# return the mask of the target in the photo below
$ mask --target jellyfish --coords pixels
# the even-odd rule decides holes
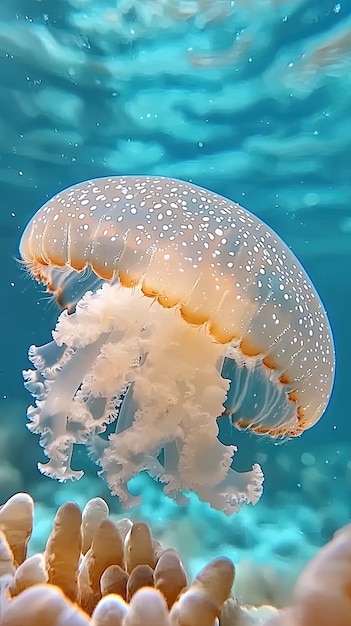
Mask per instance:
[[[50,342],[40,347],[30,346],[29,357],[34,368],[23,372],[24,382],[36,402],[28,408],[29,430],[38,435],[48,462],[37,464],[41,472],[60,481],[80,479],[84,472],[72,468],[72,454],[76,444],[84,444],[113,492],[126,507],[138,502],[129,490],[131,479],[142,471],[163,484],[163,492],[179,503],[187,503],[192,492],[215,508],[230,516],[246,503],[256,504],[262,494],[263,472],[257,463],[240,473],[232,465],[237,446],[223,444],[218,437],[220,420],[227,420],[234,435],[237,428],[274,439],[294,438],[317,422],[327,406],[333,385],[334,351],[330,326],[319,296],[298,260],[280,238],[263,222],[237,204],[203,188],[179,180],[160,177],[104,177],[74,185],[47,202],[28,223],[20,241],[20,254],[31,275],[53,294],[61,308]]]

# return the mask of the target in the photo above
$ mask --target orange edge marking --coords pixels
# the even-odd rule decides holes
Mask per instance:
[[[275,427],[277,428],[261,425],[254,426],[254,422],[250,422],[244,419],[240,419],[235,422],[235,426],[240,430],[249,430],[259,435],[265,435],[275,439],[280,438],[295,437],[301,435],[301,434],[305,428],[301,424],[298,419],[298,424],[293,428]]]
[[[180,303],[180,301],[179,297],[170,297],[165,294],[161,294],[157,296],[158,303],[165,308],[172,308],[176,306]]]
[[[292,383],[291,382],[286,372],[283,372],[279,377],[279,381],[284,385],[288,385]]]
[[[209,332],[217,342],[224,345],[240,338],[234,333],[232,331],[230,332],[224,328],[219,324],[215,322],[211,322],[209,326]]]
[[[209,321],[209,314],[207,313],[197,312],[190,309],[183,304],[180,308],[181,317],[188,323],[192,325],[199,326],[203,325]]]
[[[297,392],[296,390],[292,390],[287,394],[290,401],[295,403],[298,402],[298,397]]]
[[[45,266],[45,267],[49,265],[49,263],[42,257],[34,257],[32,261],[30,262],[33,263],[35,265],[41,266]]]
[[[119,270],[118,274],[118,278],[122,286],[128,288],[132,288],[136,287],[139,283],[139,279],[134,277],[126,272],[120,272]]]
[[[87,263],[85,262],[79,261],[76,259],[71,259],[69,264],[68,267],[70,267],[75,270],[79,272],[86,268],[87,267]],[[56,262],[55,265],[58,265]]]
[[[56,267],[65,267],[66,263],[66,260],[59,257],[56,257],[56,258],[50,255],[49,260],[50,261],[44,261],[44,259],[42,264],[50,266],[52,265]]]
[[[92,263],[91,266],[94,272],[98,277],[108,281],[112,280],[112,279],[114,275],[114,270],[110,268],[105,266]]]
[[[272,370],[277,370],[278,368],[276,363],[273,358],[269,355],[268,355],[263,358],[263,364],[268,368]]]
[[[150,288],[143,283],[141,289],[142,293],[147,297],[155,299],[157,299],[159,295],[158,291],[150,287]]]
[[[261,350],[256,346],[246,337],[241,341],[240,345],[240,349],[244,356],[253,357],[258,356],[262,354],[262,350]]]

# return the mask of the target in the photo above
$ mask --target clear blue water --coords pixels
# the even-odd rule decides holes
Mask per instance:
[[[196,0],[2,0],[0,8],[0,247],[2,256],[0,325],[2,353],[0,367],[0,491],[1,501],[18,488],[58,493],[60,486],[37,474],[36,465],[40,452],[34,437],[26,431],[25,408],[30,398],[23,388],[21,370],[27,367],[27,346],[46,342],[58,311],[41,289],[28,279],[17,262],[19,236],[30,217],[45,200],[64,187],[86,178],[113,174],[160,174],[192,181],[233,199],[264,219],[290,245],[307,270],[322,297],[334,331],[337,357],[337,374],[333,398],[322,420],[300,439],[275,448],[271,443],[240,438],[240,455],[251,447],[259,454],[267,476],[265,502],[272,501],[278,489],[283,503],[303,508],[312,495],[301,494],[301,459],[313,452],[321,487],[312,488],[317,508],[328,503],[340,509],[339,522],[347,521],[343,501],[347,488],[347,446],[351,441],[349,418],[349,361],[351,346],[349,311],[351,303],[351,233],[350,184],[351,6],[327,1],[241,0],[237,2]],[[291,469],[277,476],[277,459],[283,456]],[[330,460],[338,452],[342,460],[337,471]]]

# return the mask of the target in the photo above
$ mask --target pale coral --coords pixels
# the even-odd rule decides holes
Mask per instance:
[[[200,616],[206,618],[201,626],[216,626],[223,604],[230,593],[235,566],[227,559],[217,559],[204,568],[188,588],[187,577],[178,553],[173,549],[166,549],[154,538],[148,525],[143,522],[133,522],[126,518],[116,521],[109,518],[107,505],[100,497],[87,502],[82,515],[77,504],[68,501],[58,509],[44,554],[34,554],[19,565],[14,558],[14,552],[23,554],[33,523],[33,505],[20,508],[12,526],[7,522],[6,532],[10,538],[14,537],[14,529],[25,529],[20,540],[13,541],[13,550],[5,533],[0,531],[0,626],[105,626],[171,626],[171,624],[197,626]],[[16,494],[0,511],[5,511],[8,520],[12,517],[7,514],[15,502],[33,503],[28,494]]]
[[[292,606],[282,612],[267,622],[267,626],[332,626],[350,626],[351,622],[351,523],[337,532],[331,542],[325,545],[310,562],[298,580],[295,587]]]
[[[54,526],[47,543],[44,554],[46,568],[48,575],[48,582],[59,587],[67,597],[74,601],[76,600],[78,590],[77,586],[78,566],[81,550],[81,513],[78,506],[72,502],[65,502],[58,510],[54,522]]]
[[[107,505],[101,505],[103,514],[93,533],[90,547],[84,556],[81,552],[81,537],[86,531],[86,525],[76,504],[67,501],[58,511],[44,554],[34,554],[19,565],[4,531],[0,531],[0,626],[255,626],[351,626],[351,524],[338,531],[332,541],[326,545],[308,565],[296,583],[291,606],[279,611],[273,607],[245,607],[231,595],[236,571],[233,564],[227,557],[220,557],[207,564],[189,585],[179,554],[173,548],[166,549],[152,537],[151,529],[144,523],[124,519],[116,522],[105,516]],[[31,515],[24,506],[22,513],[27,528],[33,524],[33,507]],[[21,517],[15,519],[15,526],[21,527]],[[91,510],[96,504],[89,502],[85,510]],[[21,494],[20,500],[30,502],[29,498]]]

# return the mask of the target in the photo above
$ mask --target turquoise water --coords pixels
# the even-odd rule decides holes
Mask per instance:
[[[237,535],[243,542],[242,520],[252,528],[240,549],[250,550],[274,540],[262,530],[278,523],[284,547],[268,549],[269,554],[297,554],[297,560],[307,557],[310,547],[326,540],[337,527],[348,521],[350,512],[344,501],[350,485],[349,362],[351,339],[349,308],[351,301],[350,123],[349,106],[351,91],[351,9],[346,3],[260,0],[254,1],[108,0],[3,0],[0,9],[0,244],[3,262],[1,275],[0,456],[0,501],[18,490],[31,490],[38,498],[52,503],[68,496],[81,498],[81,484],[63,487],[37,473],[36,462],[44,459],[34,436],[27,433],[25,411],[30,399],[23,387],[21,370],[28,367],[27,346],[47,342],[58,311],[42,289],[29,280],[17,262],[19,237],[30,217],[46,200],[62,188],[87,178],[115,174],[144,174],[173,176],[199,184],[239,202],[274,228],[301,260],[322,297],[334,332],[337,358],[337,373],[333,397],[323,419],[300,439],[277,446],[240,433],[238,460],[244,466],[246,453],[257,458],[266,473],[265,492],[259,504],[234,523],[238,525]],[[136,486],[145,492],[144,516],[157,509],[157,519],[162,521],[184,515],[167,503],[153,485]],[[91,470],[83,491],[107,495],[107,489]],[[204,513],[212,529],[212,512],[194,502],[189,515],[198,520]],[[206,549],[215,547],[218,537],[212,530]],[[230,522],[216,519],[224,535]],[[291,511],[297,513],[298,522],[291,524]]]

